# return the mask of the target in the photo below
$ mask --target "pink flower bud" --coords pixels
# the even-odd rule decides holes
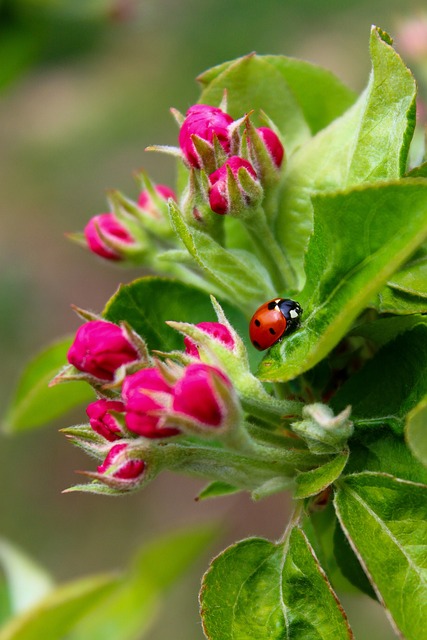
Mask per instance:
[[[115,417],[109,411],[118,412],[124,412],[124,405],[122,402],[112,400],[100,399],[88,405],[86,412],[89,418],[90,425],[94,431],[109,441],[113,441],[121,437],[121,428]]]
[[[255,180],[258,176],[250,163],[244,159],[238,156],[232,156],[217,170],[210,174],[209,179],[211,186],[209,193],[209,201],[211,210],[221,215],[229,213],[231,204],[227,188],[227,167],[229,167],[238,181],[238,172],[240,168],[244,168]]]
[[[143,190],[140,194],[137,202],[139,207],[149,214],[154,218],[158,218],[162,217],[162,215],[153,199],[150,194],[148,190]],[[159,185],[161,184],[155,186],[155,191],[161,198],[167,202],[168,199],[171,198],[176,201],[176,194],[172,189],[165,185]]]
[[[200,156],[194,146],[191,136],[196,135],[212,145],[214,137],[215,135],[227,154],[230,149],[230,135],[227,127],[234,121],[231,117],[220,109],[208,105],[198,104],[189,108],[179,134],[179,142],[181,149],[190,165],[196,168],[200,168],[202,164]]]
[[[148,438],[160,438],[173,436],[180,433],[179,429],[162,427],[164,417],[170,409],[172,402],[172,388],[164,379],[157,368],[146,368],[125,378],[122,390],[122,394],[125,404],[125,419],[128,430]]]
[[[104,240],[107,239],[114,243],[116,248],[118,244],[128,245],[133,244],[134,240],[127,230],[115,217],[113,213],[104,213],[92,218],[86,226],[84,232],[88,246],[92,252],[104,258],[117,261],[124,259],[119,250],[108,245]]]
[[[98,473],[103,474],[111,475],[112,477],[124,480],[135,480],[144,473],[145,464],[143,460],[133,459],[127,456],[126,451],[128,448],[128,444],[124,443],[113,445],[101,466],[97,466]]]
[[[256,129],[256,130],[261,137],[273,161],[278,168],[281,166],[283,160],[284,154],[284,148],[280,140],[276,134],[272,129],[265,127],[261,127]]]
[[[194,364],[188,366],[185,370],[183,377],[176,383],[174,390],[174,394],[173,411],[184,414],[201,423],[211,427],[219,427],[224,422],[226,409],[222,405],[215,391],[214,385],[213,381],[217,378],[231,387],[231,383],[227,377],[218,369],[212,366],[204,364]]]
[[[203,322],[196,325],[201,330],[214,338],[224,346],[230,350],[234,350],[235,343],[232,334],[226,326],[217,322]],[[186,353],[194,357],[199,358],[199,353],[197,345],[190,337],[186,336],[184,339],[185,349]]]
[[[137,360],[139,356],[137,351],[126,335],[123,329],[117,325],[103,320],[89,321],[80,327],[77,332],[73,343],[68,352],[68,362],[81,371],[104,380],[113,380],[115,371],[122,365]]]

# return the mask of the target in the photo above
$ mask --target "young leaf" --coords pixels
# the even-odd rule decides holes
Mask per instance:
[[[420,179],[415,181],[406,180],[399,183],[380,183],[314,198],[315,224],[306,259],[307,282],[298,299],[304,310],[301,328],[276,345],[262,363],[260,369],[261,377],[266,380],[289,380],[315,365],[336,345],[348,330],[355,319],[396,269],[408,258],[427,235],[427,181]]]
[[[422,400],[408,415],[406,420],[405,435],[406,440],[414,456],[426,466],[427,466],[427,395]]]
[[[332,484],[341,474],[347,462],[349,454],[348,450],[345,450],[330,461],[325,464],[310,471],[299,473],[296,478],[296,489],[294,495],[295,498],[304,498],[318,494]]]
[[[83,382],[77,382],[48,387],[48,384],[66,362],[66,355],[72,341],[72,337],[66,337],[48,347],[41,352],[29,363],[20,380],[13,399],[3,420],[4,428],[10,432],[18,432],[35,428],[41,426],[62,415],[75,406],[89,401],[94,396],[90,386]]]
[[[80,579],[57,588],[35,606],[20,616],[13,618],[0,632],[0,640],[39,640],[43,638],[51,640],[62,640],[81,617],[107,595],[116,584],[116,577],[108,575]]]
[[[196,499],[196,500],[200,501],[213,498],[236,493],[240,491],[240,489],[229,484],[225,482],[217,481],[213,481],[201,490]]]
[[[331,402],[335,411],[340,411],[350,403],[352,407],[352,417],[356,425],[390,425],[397,433],[402,433],[406,414],[424,397],[427,387],[427,324],[420,324],[383,346],[370,361],[342,386]]]
[[[336,512],[345,534],[369,577],[379,598],[384,604],[393,622],[407,640],[420,640],[427,627],[427,610],[425,606],[426,575],[425,566],[427,531],[427,486],[408,482],[385,474],[373,473],[362,473],[346,477],[341,483],[335,498]]]
[[[176,531],[145,545],[137,555],[129,568],[106,599],[101,602],[85,616],[67,638],[71,640],[139,640],[145,635],[161,605],[166,592],[206,548],[216,535],[213,527],[206,526],[201,528]]]
[[[312,230],[312,206],[310,200],[313,193],[345,188],[367,182],[399,178],[405,170],[407,154],[415,123],[415,104],[416,88],[414,79],[390,44],[390,40],[386,34],[374,27],[371,34],[370,45],[372,64],[372,71],[369,84],[358,100],[342,117],[337,119],[306,143],[289,158],[286,179],[277,220],[277,235],[302,283],[304,279],[303,262],[308,240]],[[329,261],[329,254],[324,257]]]
[[[413,295],[386,285],[370,303],[369,306],[374,308],[380,313],[390,313],[402,315],[425,313],[427,313],[427,300],[423,297]]]
[[[286,640],[328,640],[332,637],[339,640],[353,637],[344,614],[302,530],[295,526],[286,543],[277,545],[266,540],[255,538],[245,540],[232,546],[215,559],[203,580],[201,592],[201,613],[206,635],[209,640],[258,640],[262,638]]]

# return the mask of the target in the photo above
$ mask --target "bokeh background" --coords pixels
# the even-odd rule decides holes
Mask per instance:
[[[144,166],[156,182],[174,184],[174,162],[167,157],[143,152],[149,144],[175,144],[177,130],[168,108],[173,106],[184,112],[199,97],[195,77],[208,67],[250,52],[293,55],[328,67],[358,92],[366,83],[370,68],[368,46],[370,24],[377,24],[392,34],[409,65],[418,66],[401,28],[411,19],[422,17],[422,3],[405,0],[356,0],[320,2],[316,0],[202,0],[0,0],[0,190],[1,222],[0,245],[0,402],[5,410],[25,361],[45,344],[76,329],[79,322],[70,309],[70,303],[99,312],[120,283],[129,281],[138,274],[104,264],[64,238],[66,232],[80,230],[91,216],[106,210],[105,190],[116,187],[132,196],[138,195],[131,172]],[[163,475],[141,494],[119,499],[80,494],[62,495],[61,491],[78,480],[73,470],[90,467],[90,460],[67,443],[57,428],[85,420],[81,409],[64,421],[18,436],[2,435],[0,446],[0,535],[17,543],[62,582],[92,571],[122,567],[142,542],[179,525],[215,520],[222,523],[223,537],[211,553],[248,534],[277,538],[283,529],[289,504],[286,497],[278,496],[254,505],[247,496],[226,498],[212,504],[194,502],[200,482]],[[171,594],[163,615],[149,635],[150,640],[200,640],[203,636],[198,618],[196,593],[208,556]],[[366,598],[346,597],[358,640],[387,640],[394,637],[379,608],[372,604],[366,614]]]

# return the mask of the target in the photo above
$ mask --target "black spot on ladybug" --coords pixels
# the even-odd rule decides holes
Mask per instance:
[[[253,344],[257,349],[260,349],[260,346],[258,342],[256,341],[254,341]]]
[[[261,322],[257,319],[256,318],[254,322],[257,327],[261,326]]]
[[[275,335],[276,333],[276,332],[273,328],[269,328],[269,330],[270,334]]]
[[[276,301],[274,300],[272,301],[268,304],[268,309],[271,310],[275,309],[276,305]]]

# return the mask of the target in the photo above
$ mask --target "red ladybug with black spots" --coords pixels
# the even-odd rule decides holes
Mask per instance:
[[[252,344],[259,350],[264,350],[269,348],[281,339],[285,334],[289,334],[299,326],[300,318],[303,312],[299,303],[290,299],[276,298],[261,305],[254,314],[249,325],[249,333]]]

